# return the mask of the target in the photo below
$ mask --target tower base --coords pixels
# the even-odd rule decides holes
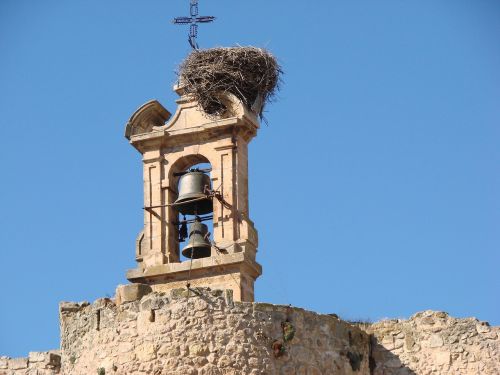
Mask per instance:
[[[189,283],[190,288],[207,287],[214,289],[232,289],[234,301],[254,302],[254,285],[256,278],[262,274],[262,267],[255,260],[245,256],[245,252],[241,252],[179,262],[158,265],[142,269],[137,268],[127,271],[126,278],[133,283],[141,283],[150,285],[154,292],[164,292],[185,287]]]

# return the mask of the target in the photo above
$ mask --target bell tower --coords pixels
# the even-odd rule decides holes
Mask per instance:
[[[228,110],[223,114],[216,117],[206,115],[195,100],[178,85],[173,88],[180,97],[177,101],[177,109],[173,115],[156,100],[144,104],[132,115],[126,126],[125,136],[142,155],[144,180],[144,226],[136,241],[136,254],[137,268],[127,271],[127,277],[130,282],[149,284],[154,291],[165,291],[186,286],[190,288],[205,287],[232,289],[235,301],[254,301],[254,282],[262,272],[261,267],[256,261],[258,241],[257,232],[249,216],[248,189],[248,145],[259,129],[259,121],[255,113],[232,94],[223,94],[222,99]]]

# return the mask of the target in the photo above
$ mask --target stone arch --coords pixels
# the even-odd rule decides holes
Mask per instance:
[[[164,192],[167,194],[165,199],[168,204],[172,204],[178,197],[178,184],[180,176],[174,176],[175,173],[184,171],[189,168],[197,164],[204,163],[209,163],[212,168],[213,165],[208,158],[203,155],[198,153],[199,154],[190,154],[184,155],[175,160],[169,167],[167,173],[170,188]],[[170,258],[176,262],[180,262],[180,253],[177,228],[171,225],[166,238],[166,248],[168,249]],[[178,212],[174,207],[170,206],[166,209],[167,222],[177,221],[179,216]]]
[[[174,174],[183,171],[192,166],[202,163],[209,163],[213,168],[213,165],[208,158],[201,154],[188,154],[190,155],[185,155],[176,160],[170,167],[168,172],[169,176],[168,177],[169,181],[173,181],[171,188],[176,195],[177,193],[177,188],[179,177],[174,176]]]

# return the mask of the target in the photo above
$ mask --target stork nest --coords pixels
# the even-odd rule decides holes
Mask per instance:
[[[202,110],[210,117],[219,117],[229,110],[223,101],[224,94],[229,93],[233,94],[254,112],[263,118],[264,106],[273,100],[279,88],[280,77],[283,72],[276,59],[271,53],[264,49],[253,47],[236,47],[224,48],[220,47],[201,50],[195,50],[181,63],[178,73],[179,80],[182,84],[186,94],[191,94],[199,104]]]

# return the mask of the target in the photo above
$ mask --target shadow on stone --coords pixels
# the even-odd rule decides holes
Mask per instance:
[[[369,363],[370,373],[372,375],[417,375],[414,371],[404,365],[398,356],[385,348],[378,342],[377,338],[371,335],[371,343]]]

